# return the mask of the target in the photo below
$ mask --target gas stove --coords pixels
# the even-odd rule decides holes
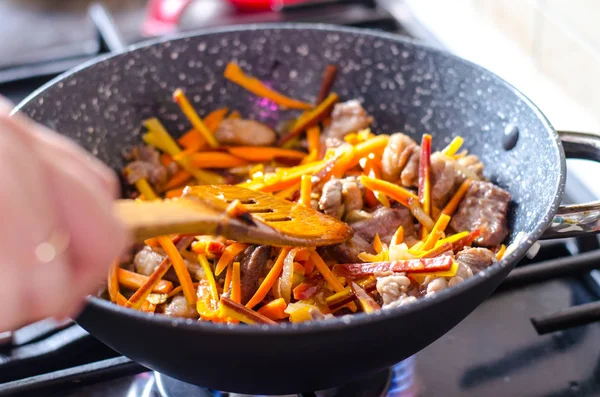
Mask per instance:
[[[301,393],[300,396],[336,397],[478,396],[600,396],[600,327],[594,322],[600,318],[600,245],[596,237],[541,242],[537,255],[523,259],[496,292],[453,330],[420,352],[390,369],[329,390]],[[124,396],[133,397],[210,396],[236,397],[241,395],[204,389],[190,385],[151,371],[108,348],[71,321],[58,322],[48,319],[25,327],[10,334],[0,334],[0,396],[65,396],[69,397]],[[182,16],[178,30],[187,30],[216,24],[286,21],[322,22],[375,28],[398,33],[436,46],[440,45],[405,12],[390,14],[385,8],[393,4],[397,11],[401,0],[374,1],[319,1],[312,5],[296,6],[277,12],[239,14],[222,5],[220,0],[201,0],[205,9],[214,13],[213,17],[202,16],[201,20]],[[119,50],[142,39],[141,31],[145,9],[143,0],[128,3],[124,11],[117,6],[120,2],[108,2],[109,8],[97,5],[77,11],[89,15],[81,37],[89,45],[70,48],[86,48],[88,53],[66,59],[38,59],[34,65],[0,65],[0,93],[17,102],[64,68],[95,54]],[[573,175],[568,175],[565,203],[587,202],[597,198]]]

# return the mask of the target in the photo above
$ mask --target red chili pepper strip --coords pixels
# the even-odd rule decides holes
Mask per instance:
[[[452,256],[442,256],[442,257],[419,259],[403,260],[367,263],[359,263],[335,265],[334,270],[336,274],[349,278],[353,278],[366,277],[376,273],[393,272],[426,273],[449,270],[452,265]]]
[[[464,247],[469,246],[481,235],[481,229],[477,229],[473,231],[468,235],[453,243],[452,244],[452,248],[455,253],[463,249]]]
[[[431,135],[427,134],[422,136],[421,149],[421,154],[419,166],[418,187],[418,194],[421,205],[424,211],[427,215],[431,215],[431,158]],[[426,235],[428,231],[423,230],[421,235]]]

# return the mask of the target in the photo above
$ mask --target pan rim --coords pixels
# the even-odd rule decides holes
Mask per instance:
[[[86,303],[94,308],[118,316],[129,316],[141,321],[149,322],[156,326],[175,328],[181,328],[192,331],[232,335],[279,335],[283,336],[300,333],[310,334],[343,330],[349,327],[357,327],[381,321],[391,321],[402,316],[437,304],[458,295],[479,283],[516,264],[549,226],[560,204],[564,193],[566,177],[566,162],[563,147],[558,135],[549,121],[533,101],[512,85],[497,75],[481,66],[449,52],[395,34],[362,28],[344,27],[329,24],[297,23],[286,24],[278,23],[261,23],[202,29],[165,38],[151,39],[126,48],[122,51],[97,57],[78,66],[54,78],[36,90],[19,103],[13,110],[12,114],[20,110],[49,88],[70,76],[97,64],[141,49],[166,43],[198,37],[232,32],[266,30],[298,30],[350,34],[380,38],[394,42],[408,44],[414,48],[423,50],[450,58],[468,67],[489,75],[491,79],[508,87],[534,112],[545,128],[547,133],[555,140],[560,163],[560,171],[559,180],[554,192],[555,196],[544,217],[538,221],[532,233],[522,238],[515,250],[500,261],[469,279],[453,287],[435,294],[431,297],[423,298],[412,304],[369,314],[360,313],[326,320],[303,323],[282,323],[275,325],[250,326],[212,323],[180,318],[176,318],[159,315],[153,316],[131,309],[116,305],[106,300],[91,295],[86,298]]]

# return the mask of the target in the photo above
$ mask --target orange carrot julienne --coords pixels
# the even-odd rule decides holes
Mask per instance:
[[[300,203],[306,206],[310,207],[311,203],[312,183],[312,177],[309,175],[303,175],[301,179],[300,196]]]
[[[392,237],[391,241],[390,242],[390,247],[396,245],[400,244],[403,242],[404,236],[404,230],[403,226],[399,226],[398,228]]]
[[[466,179],[461,185],[457,191],[449,201],[446,205],[442,211],[442,213],[447,215],[452,216],[456,210],[459,204],[465,195],[470,186],[471,180]]]
[[[192,128],[178,139],[178,143],[186,149],[200,147],[198,148],[202,148],[206,144],[206,140],[193,128]],[[230,109],[226,108],[222,108],[214,110],[204,117],[204,123],[210,132],[214,134],[219,125],[229,110]]]
[[[213,148],[220,146],[210,130],[206,126],[193,107],[181,89],[176,89],[173,95],[174,100],[175,100],[198,134],[200,134],[205,141]]]
[[[341,292],[345,290],[345,288],[333,273],[331,270],[316,251],[312,251],[310,257],[318,271],[320,272],[323,277],[333,288],[335,292]],[[351,310],[355,311],[358,309],[354,303],[350,303],[348,306]]]
[[[380,238],[378,233],[376,233],[375,237],[372,244],[374,249],[378,255],[380,253],[383,251],[383,245]]]
[[[272,320],[280,320],[289,317],[289,314],[285,313],[285,309],[287,308],[287,304],[283,298],[278,298],[266,304],[260,308],[257,312],[262,315]]]
[[[225,277],[223,289],[224,293],[226,293],[230,290],[232,278],[233,276],[233,267],[228,264],[226,270],[226,275]]]
[[[170,190],[179,187],[189,181],[192,177],[192,175],[188,172],[186,170],[180,169],[170,178],[164,186],[163,189],[168,190]]]
[[[283,268],[284,260],[287,255],[292,248],[287,247],[283,247],[280,251],[275,263],[257,290],[252,297],[246,304],[247,308],[251,309],[261,302],[265,298],[275,282],[278,278]]]
[[[248,244],[237,243],[233,243],[226,248],[219,260],[216,266],[215,271],[215,276],[219,276],[225,268],[234,258],[237,255],[242,251],[247,248]]]
[[[318,125],[316,125],[307,129],[307,138],[309,153],[313,152],[314,150],[317,154],[320,150],[320,129]]]
[[[115,260],[112,264],[109,271],[108,278],[107,287],[110,299],[114,303],[118,303],[120,299],[119,298],[120,293],[119,288],[118,272],[120,269],[119,265],[120,265],[118,260]]]
[[[155,309],[156,309],[156,305],[153,304],[146,300],[147,301],[144,301],[140,309],[142,311],[148,313],[154,313]]]
[[[148,279],[150,277],[138,273],[129,271],[125,269],[119,268],[117,272],[118,278],[118,283],[123,286],[127,288],[136,290],[142,286]],[[170,281],[164,280],[159,280],[153,288],[152,291],[154,293],[168,293],[173,289],[173,285]]]
[[[182,286],[180,285],[171,290],[168,294],[167,297],[170,298],[182,292]],[[199,283],[195,282],[197,283],[193,283],[194,287],[197,288],[199,284]]]
[[[161,164],[166,167],[168,167],[173,161],[172,157],[169,154],[163,153],[160,157]]]
[[[186,187],[182,187],[180,188],[173,189],[166,192],[165,193],[165,197],[168,198],[172,198],[181,197],[185,188]]]
[[[353,161],[349,164],[349,168],[354,166],[358,164],[360,159],[363,158],[372,153],[375,155],[381,155],[386,147],[389,140],[389,135],[379,135],[359,143],[354,146],[355,150],[355,157],[351,160]]]
[[[300,109],[300,110],[313,108],[311,104],[290,98],[268,87],[258,79],[246,75],[238,65],[232,62],[230,62],[227,66],[224,73],[224,77],[233,82],[241,86],[247,90],[260,97],[266,98],[281,106],[292,109]]]
[[[413,193],[401,187],[386,181],[379,179],[373,178],[366,176],[362,176],[358,178],[362,184],[368,189],[374,191],[378,191],[392,198],[402,204],[408,207],[409,205],[408,201],[410,198],[417,199],[419,198]]]
[[[223,152],[212,152],[202,151],[204,152],[199,152],[188,155],[189,160],[192,165],[199,168],[229,168],[247,165],[249,163],[245,159]]]
[[[169,258],[170,258],[178,279],[182,287],[184,295],[189,306],[196,304],[196,294],[191,277],[181,254],[168,236],[160,236],[158,239],[159,243],[165,251]]]
[[[502,259],[504,255],[506,250],[506,247],[503,243],[500,247],[500,248],[496,254],[496,258],[498,261]]]
[[[240,262],[233,262],[232,270],[231,289],[231,294],[230,298],[237,303],[241,303],[241,293],[240,270]]]
[[[253,162],[265,162],[273,160],[277,158],[295,159],[300,160],[306,156],[306,153],[300,151],[289,149],[284,149],[275,147],[259,146],[233,146],[227,148],[228,152],[237,157]]]

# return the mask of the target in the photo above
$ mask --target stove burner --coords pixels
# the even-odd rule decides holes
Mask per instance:
[[[392,384],[402,383],[407,379],[411,378],[412,370],[411,366],[400,363],[398,369],[388,369],[359,379],[342,387],[338,387],[316,392],[299,393],[297,397],[400,397],[400,394],[390,393]],[[155,372],[156,385],[160,393],[161,397],[260,397],[251,395],[214,391],[210,391],[175,379],[159,373]],[[281,397],[295,397],[295,395],[286,395]],[[398,381],[398,372],[402,372]],[[407,370],[411,372],[405,374]]]

